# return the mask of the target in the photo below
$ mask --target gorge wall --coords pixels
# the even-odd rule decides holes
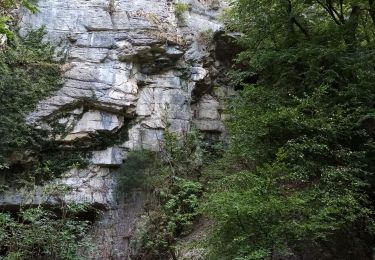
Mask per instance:
[[[33,14],[23,13],[20,22],[21,33],[44,26],[47,32],[46,39],[58,46],[59,57],[64,59],[63,72],[65,82],[64,86],[47,99],[40,102],[36,109],[27,116],[27,122],[37,128],[52,130],[57,127],[64,129],[64,133],[56,136],[61,146],[67,149],[85,149],[91,152],[90,165],[85,169],[72,169],[52,183],[70,186],[70,192],[59,197],[50,196],[46,198],[40,195],[44,187],[40,187],[30,196],[25,197],[21,191],[11,190],[0,195],[0,205],[5,208],[22,204],[52,204],[62,200],[69,202],[88,203],[104,210],[102,218],[94,226],[92,233],[97,247],[91,259],[126,259],[129,241],[137,216],[142,210],[142,194],[136,193],[126,202],[118,202],[114,195],[115,183],[114,170],[122,164],[129,150],[140,149],[158,150],[163,138],[163,132],[167,127],[171,132],[185,133],[193,126],[211,136],[225,135],[223,105],[223,98],[234,93],[226,84],[222,77],[230,59],[220,58],[226,56],[225,39],[218,17],[225,5],[219,0],[188,0],[179,2],[188,5],[188,10],[180,10],[175,1],[163,0],[38,0],[39,13]],[[112,141],[100,150],[95,143],[102,135],[110,136]]]

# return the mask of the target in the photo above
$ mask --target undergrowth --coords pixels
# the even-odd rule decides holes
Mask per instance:
[[[216,158],[212,158],[212,154],[221,153],[218,148],[204,139],[198,130],[194,129],[185,134],[177,134],[166,131],[164,135],[164,140],[160,143],[161,149],[158,153],[143,150],[130,152],[126,161],[117,174],[118,178],[118,193],[127,195],[135,190],[141,190],[149,195],[146,204],[146,211],[138,222],[134,235],[131,240],[132,254],[132,259],[177,259],[176,244],[179,239],[191,232],[193,222],[200,214],[198,210],[205,180],[202,176],[202,171],[205,165]]]

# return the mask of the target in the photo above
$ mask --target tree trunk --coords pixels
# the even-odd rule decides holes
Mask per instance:
[[[351,49],[355,48],[357,42],[356,35],[357,30],[359,23],[359,19],[361,11],[361,8],[358,6],[353,6],[348,21],[343,25],[344,27],[344,36],[345,42],[349,49]]]
[[[373,0],[369,0],[369,14],[371,18],[374,25],[375,27],[375,1]]]

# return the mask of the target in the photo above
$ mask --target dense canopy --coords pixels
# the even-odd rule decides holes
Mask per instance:
[[[287,256],[293,259],[371,259],[373,246],[374,161],[375,94],[375,51],[374,47],[375,19],[375,1],[331,1],[327,0],[295,1],[269,1],[237,0],[226,15],[227,29],[243,33],[239,41],[244,49],[237,58],[237,69],[231,75],[235,84],[244,88],[235,99],[229,100],[227,109],[232,116],[228,124],[231,135],[231,145],[220,170],[230,175],[219,181],[213,189],[206,206],[217,227],[212,239],[212,254],[221,259],[264,259],[270,257]]]

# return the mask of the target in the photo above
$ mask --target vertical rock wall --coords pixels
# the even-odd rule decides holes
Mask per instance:
[[[213,37],[222,28],[217,18],[224,6],[223,1],[213,0],[199,0],[179,1],[189,6],[189,10],[182,13],[175,12],[176,2],[167,0],[38,0],[39,12],[34,15],[24,13],[20,24],[22,33],[45,25],[47,34],[46,39],[55,43],[65,62],[63,66],[65,82],[64,87],[39,104],[36,109],[27,116],[28,123],[38,128],[51,129],[58,124],[67,132],[56,137],[63,147],[84,147],[92,152],[91,166],[83,170],[71,170],[54,182],[68,185],[73,188],[71,193],[63,197],[64,201],[85,202],[107,209],[102,218],[95,226],[93,233],[98,246],[94,259],[125,259],[132,224],[142,208],[142,196],[134,195],[128,203],[117,203],[113,196],[115,184],[112,168],[122,165],[128,150],[142,148],[158,151],[165,127],[175,132],[186,132],[193,125],[205,132],[219,135],[224,132],[221,98],[229,95],[233,92],[219,81],[226,63],[216,58]],[[7,206],[25,203],[24,198],[17,191],[0,195],[0,205]],[[91,149],[92,142],[101,134],[114,136],[115,142],[102,150]],[[36,194],[28,203],[48,203]],[[48,204],[53,202],[53,198],[49,198]],[[127,138],[120,137],[125,133]]]

